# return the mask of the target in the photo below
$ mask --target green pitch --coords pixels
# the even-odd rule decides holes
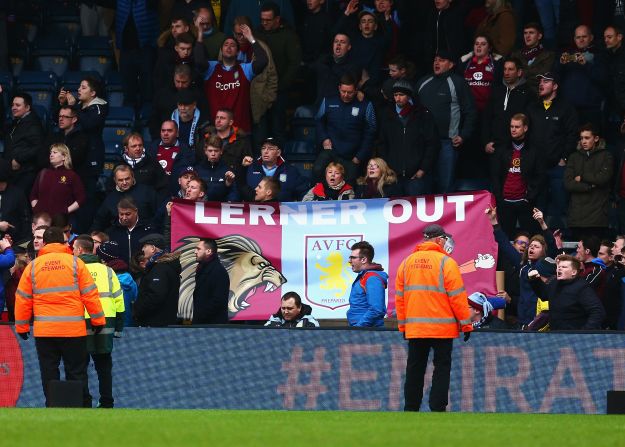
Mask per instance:
[[[57,446],[138,446],[142,447],[201,446],[225,445],[230,446],[372,446],[485,447],[544,446],[548,447],[601,446],[625,446],[625,416],[583,415],[497,414],[456,413],[438,414],[423,413],[317,412],[192,410],[19,409],[0,409],[1,445],[50,447]]]

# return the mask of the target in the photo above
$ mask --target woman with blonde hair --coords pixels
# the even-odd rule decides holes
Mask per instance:
[[[85,192],[83,184],[80,178],[72,168],[72,162],[69,148],[64,144],[53,144],[50,148],[49,158],[50,167],[44,169],[39,173],[31,191],[30,198],[33,214],[40,212],[46,212],[52,216],[56,214],[64,214],[71,215],[85,202]]]
[[[383,158],[375,157],[368,161],[366,175],[357,179],[357,184],[355,193],[357,198],[363,199],[389,197],[401,195],[401,189],[398,183],[396,174],[389,166]]]
[[[354,192],[352,186],[344,181],[345,169],[343,165],[339,163],[332,162],[327,165],[325,172],[325,180],[318,183],[306,193],[301,201],[315,201],[338,200],[348,200],[354,198]]]

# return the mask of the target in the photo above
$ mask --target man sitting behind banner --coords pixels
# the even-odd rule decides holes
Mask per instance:
[[[370,243],[362,241],[351,246],[352,251],[349,261],[353,271],[358,274],[352,285],[349,301],[350,307],[346,314],[350,326],[363,327],[383,327],[386,312],[385,295],[388,279],[388,275],[380,264],[373,263],[374,249]]]
[[[265,323],[264,327],[279,327],[284,328],[305,327],[309,328],[314,327],[319,327],[317,320],[311,315],[312,311],[311,306],[302,303],[301,298],[296,292],[287,292],[282,297],[281,302],[281,306],[277,313],[270,316],[269,320]]]

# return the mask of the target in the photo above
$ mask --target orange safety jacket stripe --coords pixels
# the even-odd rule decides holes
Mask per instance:
[[[467,296],[458,267],[454,260],[445,254],[439,246],[431,242],[427,242],[417,247],[413,254],[403,261],[399,268],[396,280],[396,304],[399,330],[405,333],[408,338],[452,338],[457,337],[460,325],[463,332],[472,330]],[[414,267],[417,263],[431,267],[426,269]],[[411,264],[413,268],[406,268]]]
[[[95,324],[105,325],[104,313],[98,297],[97,289],[84,263],[76,257],[70,255],[69,248],[60,244],[50,244],[50,248],[46,251],[42,249],[43,253],[27,266],[18,286],[16,297],[16,332],[29,332],[29,319],[34,316],[34,335],[46,337],[75,337],[86,336],[84,313],[86,306]]]

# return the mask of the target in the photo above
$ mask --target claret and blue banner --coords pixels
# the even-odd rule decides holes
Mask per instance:
[[[468,292],[496,293],[495,278],[497,247],[485,210],[491,206],[491,194],[485,191],[401,198],[318,202],[254,203],[231,203],[175,201],[172,212],[172,249],[182,251],[183,276],[179,309],[179,317],[192,318],[192,294],[195,268],[193,250],[200,236],[217,239],[221,259],[229,273],[231,284],[229,311],[232,320],[264,320],[278,309],[281,296],[288,291],[296,291],[313,309],[313,315],[319,319],[345,318],[351,286],[355,276],[348,262],[352,244],[365,240],[372,244],[375,250],[374,262],[380,263],[389,274],[388,301],[388,316],[394,315],[394,277],[400,263],[423,239],[423,229],[432,222],[442,225],[454,238],[456,245],[452,256],[459,264]]]

